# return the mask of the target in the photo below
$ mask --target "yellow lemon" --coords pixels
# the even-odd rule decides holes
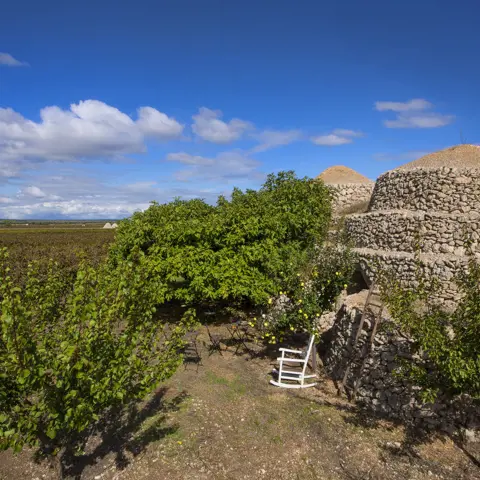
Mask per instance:
[[[302,309],[299,309],[299,313],[302,313]]]

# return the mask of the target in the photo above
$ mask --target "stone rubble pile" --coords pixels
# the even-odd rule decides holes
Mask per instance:
[[[479,440],[478,431],[480,427],[480,403],[467,396],[449,400],[444,397],[439,399],[433,404],[424,404],[419,397],[418,387],[413,386],[408,380],[392,374],[400,367],[402,361],[415,362],[415,357],[412,353],[412,346],[409,340],[388,327],[389,323],[388,318],[384,320],[375,338],[372,351],[362,372],[360,368],[365,343],[369,341],[372,325],[371,320],[367,319],[364,324],[359,341],[353,350],[352,345],[359,326],[362,311],[361,307],[352,307],[345,302],[334,316],[328,331],[329,340],[323,351],[322,358],[326,372],[335,380],[342,380],[347,366],[354,357],[358,361],[352,364],[346,384],[352,388],[355,381],[361,379],[355,400],[367,409],[384,418],[397,419],[429,429],[439,429],[449,433],[461,431],[469,441]]]

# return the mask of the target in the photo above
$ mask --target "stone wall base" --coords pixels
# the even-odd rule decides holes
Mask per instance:
[[[350,388],[358,378],[360,382],[356,397],[357,403],[380,417],[397,420],[431,430],[443,431],[451,434],[461,432],[468,441],[480,441],[480,403],[467,396],[452,399],[441,397],[433,404],[423,404],[419,397],[420,389],[411,384],[408,380],[394,374],[402,361],[415,362],[410,341],[392,330],[388,317],[383,322],[375,338],[372,352],[360,372],[361,361],[352,364],[346,383]],[[323,319],[324,342],[322,349],[322,358],[326,372],[335,380],[340,381],[343,377],[347,366],[353,358],[361,359],[363,350],[370,337],[372,322],[368,317],[362,329],[360,339],[355,349],[351,348],[358,329],[363,307],[351,305],[348,297],[336,313]]]

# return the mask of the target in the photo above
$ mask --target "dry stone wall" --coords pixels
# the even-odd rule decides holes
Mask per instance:
[[[445,212],[460,215],[479,208],[480,202],[480,170],[469,168],[454,168],[444,167],[439,169],[431,168],[417,168],[410,170],[394,170],[386,173],[379,177],[376,182],[370,206],[370,211],[383,210],[405,210]]]
[[[345,223],[346,232],[355,245],[365,279],[370,283],[382,267],[392,271],[398,279],[406,285],[415,286],[416,252],[424,272],[440,279],[442,284],[436,293],[437,299],[448,307],[452,307],[458,299],[458,290],[452,279],[459,268],[463,268],[468,260],[465,240],[471,241],[471,248],[476,255],[480,256],[480,169],[441,167],[443,168],[419,168],[390,171],[379,177],[375,186],[367,213],[347,216]]]
[[[423,427],[442,430],[452,433],[461,429],[471,441],[477,439],[480,426],[480,403],[466,396],[453,400],[441,396],[436,403],[424,405],[419,397],[419,389],[406,380],[392,374],[399,367],[402,361],[414,362],[415,358],[410,341],[406,338],[397,334],[389,325],[388,318],[384,319],[374,340],[372,353],[368,356],[363,369],[361,367],[365,343],[369,341],[372,327],[371,319],[367,318],[361,331],[360,340],[353,349],[353,342],[359,327],[362,310],[358,307],[351,307],[345,302],[338,311],[326,336],[328,340],[322,350],[322,359],[327,373],[335,380],[342,380],[347,366],[351,363],[349,375],[346,384],[352,388],[355,381],[359,381],[356,400],[367,409],[385,418],[398,419],[409,424],[413,423]]]
[[[370,183],[356,183],[334,184],[326,184],[335,194],[334,207],[334,212],[339,213],[355,205],[370,201],[375,184],[372,182]]]
[[[462,215],[420,211],[418,212],[397,210],[399,211],[373,211],[368,215],[353,215],[349,216],[346,226],[347,235],[355,241],[355,245],[359,248],[400,251],[414,253],[418,248],[425,253],[441,253],[452,254],[460,256],[465,255],[465,241],[468,237],[473,241],[472,246],[473,250],[480,252],[480,213],[473,211]]]
[[[441,305],[447,310],[453,310],[461,294],[454,280],[455,275],[462,269],[466,269],[468,265],[468,257],[442,254],[438,255],[421,253],[417,255],[411,253],[382,251],[370,249],[357,249],[361,271],[368,285],[383,272],[388,271],[407,288],[417,288],[417,272],[419,266],[421,272],[428,278],[434,278],[439,281],[439,285],[432,295],[431,300]]]

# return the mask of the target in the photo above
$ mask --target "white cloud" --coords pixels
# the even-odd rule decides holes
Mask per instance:
[[[167,115],[151,107],[142,107],[138,109],[138,114],[139,118],[136,123],[145,136],[150,137],[157,138],[162,140],[179,137],[183,133],[184,126],[173,119],[168,117]]]
[[[253,127],[252,123],[235,118],[227,122],[221,121],[222,111],[215,111],[202,107],[197,115],[192,116],[194,122],[192,125],[192,129],[195,134],[205,140],[213,143],[222,144],[227,144],[240,139],[245,132]]]
[[[438,128],[452,123],[455,119],[455,115],[446,115],[434,112],[426,112],[426,110],[433,108],[433,104],[424,99],[413,99],[406,102],[395,102],[387,101],[375,102],[375,109],[378,111],[392,111],[397,113],[396,118],[392,120],[386,120],[382,123],[388,128]]]
[[[345,144],[352,143],[353,140],[351,138],[343,137],[333,134],[326,135],[322,135],[318,136],[312,138],[312,142],[317,145],[328,146],[336,146]]]
[[[363,132],[345,129],[334,129],[330,134],[326,134],[317,136],[311,138],[311,140],[314,144],[324,146],[337,146],[352,143],[354,138],[358,138],[363,136]]]
[[[357,131],[346,129],[334,129],[332,133],[335,135],[347,137],[352,137],[356,138],[363,137],[363,133],[359,131]]]
[[[17,195],[11,197],[0,197],[0,218],[20,219],[27,218],[66,218],[79,219],[122,218],[130,215],[136,211],[148,208],[150,201],[156,200],[161,203],[169,201],[178,195],[185,199],[196,198],[203,198],[213,203],[216,199],[219,192],[215,190],[202,188],[178,188],[167,185],[163,186],[153,180],[133,182],[129,184],[113,185],[99,180],[97,176],[83,176],[72,169],[66,169],[59,174],[37,176],[36,182],[41,188],[30,185],[22,188]]]
[[[22,189],[21,188],[20,194],[31,196],[31,197],[42,198],[47,196],[47,194],[38,187],[36,186],[29,186]]]
[[[375,102],[375,109],[378,111],[392,111],[399,112],[416,111],[425,110],[433,107],[433,104],[424,99],[413,99],[406,102],[379,101]]]
[[[12,67],[28,66],[28,62],[23,62],[16,59],[11,55],[7,53],[4,53],[0,52],[0,65],[2,65]]]
[[[150,191],[155,190],[157,186],[157,182],[155,181],[140,181],[130,184],[129,184],[123,187],[125,191],[133,193],[138,193],[143,194],[146,192]]]
[[[143,107],[138,110],[139,117],[136,121],[116,108],[96,100],[86,100],[71,105],[69,110],[63,110],[57,106],[44,107],[40,112],[40,122],[35,122],[26,118],[9,108],[0,108],[0,169],[3,164],[10,165],[15,162],[29,160],[75,161],[79,159],[108,158],[120,158],[126,154],[145,152],[145,137],[152,136],[158,139],[169,139],[181,134],[183,126],[159,111],[149,107]]]
[[[209,158],[192,155],[183,152],[168,154],[167,161],[176,161],[190,167],[176,172],[176,179],[181,181],[194,180],[220,181],[227,182],[233,179],[249,179],[253,178],[257,179],[263,177],[262,173],[258,172],[259,162],[240,152],[233,151],[220,153],[214,158]]]
[[[426,114],[414,115],[398,115],[395,120],[388,120],[384,121],[384,125],[388,128],[436,128],[445,126],[453,122],[456,116],[451,115],[444,115],[437,113],[424,113]]]
[[[252,134],[252,137],[259,141],[261,143],[250,151],[254,153],[265,151],[269,149],[290,144],[301,139],[303,135],[300,130],[288,130],[284,131],[268,130],[264,130],[263,132]]]
[[[143,210],[148,208],[148,203],[134,203],[130,202],[126,203],[112,202],[96,202],[77,200],[68,200],[70,201],[44,202],[39,202],[20,205],[11,205],[4,208],[0,207],[0,216],[11,219],[38,218],[52,218],[91,219],[114,218],[121,218],[129,216],[138,210]]]
[[[25,200],[29,201],[32,199],[42,199],[42,201],[57,201],[62,199],[59,195],[48,194],[44,191],[38,187],[33,185],[29,185],[31,186],[24,187],[19,190],[17,194],[17,199]]]
[[[216,161],[212,159],[196,155],[191,155],[184,152],[179,152],[177,153],[169,153],[166,158],[168,162],[169,161],[176,162],[188,165],[213,165]]]

